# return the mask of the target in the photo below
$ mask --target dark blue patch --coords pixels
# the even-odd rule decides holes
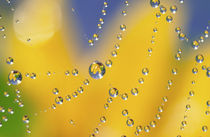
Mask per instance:
[[[107,0],[108,6],[106,9],[107,13],[107,15],[103,16],[102,14],[102,10],[104,7],[104,0],[72,0],[72,2],[69,2],[69,12],[72,13],[72,8],[76,9],[75,10],[75,15],[74,15],[76,22],[75,22],[82,32],[81,33],[79,37],[81,39],[82,43],[82,47],[86,49],[86,51],[88,47],[90,50],[88,43],[88,39],[92,39],[93,34],[99,32],[97,25],[99,22],[99,18],[101,17],[103,18],[105,23],[104,24],[102,27],[102,30],[107,28],[107,23],[111,21],[113,18],[113,16],[118,10],[120,15],[120,11],[119,9],[123,4],[125,0]]]
[[[210,22],[210,0],[191,0],[189,1],[185,3],[186,2],[184,2],[189,10],[190,15],[189,16],[189,20],[187,36],[191,39],[195,39],[199,37],[204,31],[206,27]]]

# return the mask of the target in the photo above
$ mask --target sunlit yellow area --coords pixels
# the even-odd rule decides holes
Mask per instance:
[[[60,27],[61,23],[61,10],[58,2],[54,0],[47,0],[43,2],[42,0],[31,0],[23,2],[21,5],[19,5],[15,11],[13,19],[13,23],[14,29],[16,35],[19,40],[26,44],[30,44],[34,45],[39,44],[45,42],[51,38],[54,34]]]

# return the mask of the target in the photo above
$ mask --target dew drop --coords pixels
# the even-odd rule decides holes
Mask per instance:
[[[63,98],[60,96],[59,96],[55,98],[55,103],[58,104],[63,104]]]
[[[102,63],[98,61],[94,61],[93,64],[92,62],[89,68],[89,73],[92,78],[97,79],[102,79],[105,73],[106,72],[105,67]]]
[[[9,73],[8,78],[9,82],[14,85],[17,85],[21,83],[22,79],[22,75],[19,71],[15,70],[13,70]]]
[[[150,4],[153,8],[157,8],[159,6],[160,2],[160,0],[150,0]]]
[[[132,127],[134,124],[134,123],[133,119],[128,118],[126,122],[127,126],[128,126]]]
[[[109,91],[109,95],[112,97],[117,97],[118,96],[118,92],[120,92],[115,88],[110,88]]]

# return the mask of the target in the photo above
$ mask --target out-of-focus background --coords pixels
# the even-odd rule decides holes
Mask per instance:
[[[148,0],[31,0],[0,0],[0,137],[84,137],[88,136],[109,137],[133,137],[137,135],[144,137],[210,137],[209,105],[210,95],[210,41],[208,35],[210,20],[210,0],[162,0],[158,8],[153,8]],[[89,65],[96,60],[104,64],[109,58],[112,62],[112,67],[106,67],[106,72],[102,79],[93,79],[89,74]],[[13,85],[8,83],[8,75],[13,69],[21,72],[23,78],[21,84]],[[107,102],[109,91],[113,86],[119,90],[119,96],[113,99],[112,103]],[[99,40],[94,42],[92,47],[89,42],[93,39],[93,34],[98,34]],[[59,96],[63,97],[63,105],[56,104],[55,99]],[[196,56],[201,54],[205,60],[201,63],[196,62]],[[138,88],[138,93],[137,97],[131,94],[131,88]],[[193,43],[196,39],[200,45],[197,50],[193,49]],[[8,56],[14,59],[12,66],[6,63]],[[22,119],[26,114],[29,118],[29,124],[24,123]],[[142,75],[142,68],[148,68],[148,75]],[[55,88],[59,89],[59,95],[54,95],[51,91]],[[172,13],[170,7],[175,5],[177,9],[176,14]],[[129,96],[125,102],[121,97],[125,92]],[[166,8],[166,14],[160,12],[161,5]],[[185,40],[178,39],[180,33],[185,34]],[[83,94],[78,93],[77,89],[82,86],[84,90]],[[119,30],[122,24],[126,24],[126,31]],[[124,109],[128,109],[128,116],[121,115]],[[136,132],[137,125],[142,126],[142,131]],[[74,76],[71,71],[78,69],[78,75]],[[106,119],[105,124],[99,120],[103,115]],[[174,19],[170,23],[165,19],[170,16]],[[66,95],[71,95],[71,102],[65,99]],[[14,114],[8,113],[8,108],[13,108]],[[174,29],[178,27],[182,28],[179,34]],[[144,83],[140,85],[139,78],[144,78]],[[113,51],[117,51],[117,57],[112,57]],[[122,41],[117,38],[118,34],[122,34]],[[85,79],[89,80],[89,85],[84,84]],[[114,44],[119,44],[120,48],[116,49]],[[106,10],[106,15],[102,15],[102,10]],[[104,19],[104,24],[100,22],[100,18]],[[176,69],[176,76],[171,72]],[[34,80],[32,73],[37,74]],[[54,104],[57,109],[52,109]],[[156,17],[159,12],[160,18]],[[69,76],[64,73],[70,72]],[[74,97],[76,91],[78,96]],[[16,94],[17,90],[21,92]],[[22,102],[24,106],[20,107]]]

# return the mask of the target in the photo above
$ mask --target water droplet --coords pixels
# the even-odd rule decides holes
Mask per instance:
[[[138,133],[140,132],[136,131],[133,133],[137,136],[140,134]]]
[[[32,130],[28,129],[25,131],[30,134],[32,132],[30,131]]]
[[[184,39],[185,41],[186,35],[185,34],[181,32],[181,33],[178,34],[179,39],[183,41]]]
[[[26,73],[25,76],[28,77],[29,77],[29,73]]]
[[[195,59],[196,59],[197,63],[202,63],[204,60],[204,58],[202,54],[198,54]]]
[[[103,115],[100,119],[101,122],[104,123],[106,122],[106,117],[104,116]]]
[[[138,82],[141,84],[145,83],[144,82],[144,79],[143,78],[139,78]]]
[[[176,27],[175,30],[175,32],[180,33],[181,32],[181,28],[180,27]]]
[[[195,84],[195,81],[194,80],[190,83]]]
[[[190,96],[194,96],[195,92],[194,94],[194,91],[190,91],[189,94]]]
[[[178,52],[175,56],[176,60],[179,60],[177,61],[181,60],[181,54],[179,53]]]
[[[209,108],[210,106],[210,101],[209,99],[206,103]]]
[[[154,128],[155,126],[156,128],[156,122],[155,121],[151,121],[150,124],[150,126]]]
[[[111,52],[111,54],[113,57],[117,57],[117,50],[116,52],[115,50]]]
[[[107,103],[105,103],[104,106],[105,109],[108,109],[109,108],[109,104]]]
[[[160,0],[150,0],[150,4],[153,8],[157,8],[159,6],[160,2]]]
[[[149,56],[152,52],[152,48],[148,48]]]
[[[163,107],[161,106],[158,107],[158,112],[163,112]]]
[[[12,65],[14,64],[14,59],[12,57],[8,57],[6,60],[6,62],[7,64]]]
[[[90,80],[86,79],[82,82],[86,85],[89,85],[89,81]]]
[[[202,130],[203,132],[207,132],[208,131],[208,127],[206,126],[202,126]]]
[[[4,95],[5,97],[9,97],[8,91],[7,93],[5,90]]]
[[[117,38],[118,40],[122,40],[122,34],[117,34]]]
[[[65,99],[67,100],[65,101],[70,101],[71,100],[71,96],[70,95],[66,95]]]
[[[88,40],[89,47],[90,45],[92,47],[94,45],[94,41],[92,40]]]
[[[164,102],[167,102],[168,100],[167,96],[165,96],[162,98]]]
[[[55,87],[52,91],[53,94],[57,95],[59,92],[60,91],[56,88]]]
[[[129,4],[127,0],[123,3],[127,6],[129,6]]]
[[[204,37],[202,36],[200,36],[200,42],[204,42]]]
[[[126,25],[122,24],[121,26],[120,24],[120,29],[123,31],[127,30],[126,29]]]
[[[128,98],[128,94],[127,93],[123,93],[121,96],[121,97],[123,100],[127,100]]]
[[[173,84],[172,80],[168,80],[168,84],[171,85]]]
[[[199,47],[199,42],[195,40],[194,42],[193,40],[192,46],[194,50],[197,50]]]
[[[157,32],[159,30],[156,28],[157,27],[153,28],[153,32]]]
[[[31,73],[30,76],[31,79],[36,79],[36,74],[35,73]]]
[[[210,111],[207,110],[205,113],[207,115],[209,115],[210,113]]]
[[[125,108],[122,112],[122,113],[123,116],[127,116],[128,114],[128,110],[126,109]]]
[[[132,95],[137,96],[138,94],[138,89],[136,88],[135,88],[131,89],[131,91]]]
[[[30,118],[26,115],[25,114],[22,118],[22,121],[27,124],[30,122],[29,119]]]
[[[104,2],[104,7],[108,8],[106,7],[108,7],[108,3],[106,2]]]
[[[191,107],[188,103],[186,106],[187,111],[188,110],[192,109],[191,108]]]
[[[115,48],[118,49],[120,48],[120,45],[119,44],[115,44]]]
[[[156,114],[156,119],[158,119],[158,121],[161,117],[161,114],[157,113],[159,114]]]
[[[182,5],[184,2],[184,0],[179,0],[179,1]]]
[[[110,96],[107,100],[108,103],[112,103],[113,100]]]
[[[8,108],[8,113],[10,114],[14,114],[14,110],[12,108]]]
[[[116,88],[110,88],[109,91],[109,95],[112,97],[117,97],[119,92]]]
[[[183,121],[181,122],[182,126],[186,127],[185,126],[187,125],[187,121]]]
[[[104,19],[103,18],[99,18],[99,20],[100,24],[104,24]]]
[[[149,69],[147,68],[143,68],[142,71],[143,76],[144,75],[148,75],[149,71]]]
[[[136,130],[139,132],[141,132],[143,128],[141,127],[143,126],[138,125],[137,127],[136,125]]]
[[[106,15],[106,10],[104,9],[102,9],[102,15],[106,16],[104,15]]]
[[[102,29],[102,25],[100,24],[97,25],[99,29]],[[92,45],[93,47],[93,42]]]
[[[127,126],[128,126],[132,127],[134,124],[134,123],[133,119],[128,118],[126,122]]]
[[[60,96],[59,96],[55,98],[55,103],[58,104],[63,104],[63,98]]]
[[[128,15],[127,14],[127,13],[124,9],[122,12],[123,17],[124,16]]]
[[[149,132],[150,131],[150,127],[149,126],[145,126],[144,129],[145,132]]]
[[[93,38],[95,41],[99,40],[99,38],[98,34],[93,34]]]
[[[89,69],[89,73],[91,77],[95,79],[99,79],[103,78],[103,77],[105,73],[106,72],[105,67],[102,63],[98,61],[94,61],[90,66]]]
[[[107,60],[105,63],[107,67],[111,67],[112,65],[112,61],[111,60]]]
[[[7,38],[6,34],[3,34],[2,37],[4,39],[6,39]]]
[[[95,128],[94,131],[94,133],[98,134],[99,133],[99,129],[97,128]]]
[[[173,17],[169,15],[166,17],[166,21],[170,23],[171,22],[173,21]]]
[[[82,94],[84,90],[83,87],[80,87],[77,89],[78,93]]]
[[[47,73],[47,76],[51,76],[51,72],[49,70]]]
[[[182,53],[182,49],[180,47],[178,50],[179,55],[180,54]]]
[[[0,26],[0,31],[5,31],[5,27],[4,26]]]
[[[192,70],[193,74],[197,74],[198,73],[198,69],[197,68],[193,68]]]
[[[204,37],[207,38],[208,38],[208,32],[209,34],[208,30],[205,30],[204,33]]]
[[[206,74],[209,78],[210,76],[210,67],[208,67],[206,71],[207,71]]]
[[[8,120],[7,116],[3,115],[5,116],[2,116],[2,121],[7,122]]]
[[[92,134],[88,137],[96,137],[95,134]]]
[[[78,94],[77,92],[73,92],[72,95],[74,98],[77,98]]]
[[[21,83],[22,79],[22,75],[19,71],[15,70],[13,70],[9,73],[8,78],[9,82],[14,85],[17,85]]]
[[[73,69],[72,72],[73,75],[76,76],[78,75],[78,70],[77,69]]]
[[[174,68],[173,67],[172,72],[175,76],[177,74],[177,70],[178,69]]]
[[[161,15],[158,11],[156,14],[157,19],[158,18],[162,17],[161,16]]]
[[[0,106],[0,112],[4,113],[5,111],[4,107]]]
[[[177,7],[178,6],[174,5],[170,7],[170,10],[174,15],[177,11]]]
[[[166,7],[165,8],[162,4],[160,7],[160,12],[163,14],[165,14],[167,10]]]
[[[52,109],[56,109],[56,105],[54,103],[51,107]]]

